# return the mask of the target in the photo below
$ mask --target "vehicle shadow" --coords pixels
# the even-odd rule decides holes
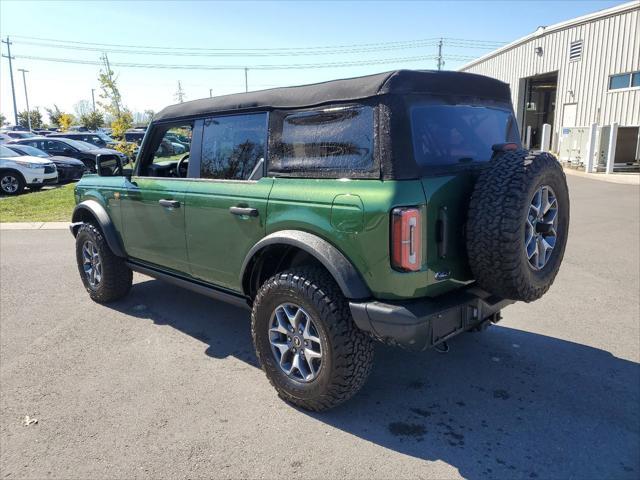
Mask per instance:
[[[640,364],[614,357],[606,351],[559,339],[496,325],[482,334],[463,334],[450,342],[451,350],[447,355],[434,352],[413,353],[378,345],[374,370],[365,388],[348,403],[328,412],[307,414],[322,422],[394,451],[428,461],[442,461],[455,467],[466,478],[582,478],[637,478],[640,474]],[[234,356],[258,368],[251,341],[248,312],[154,280],[137,282],[127,299],[112,305],[115,309],[177,329],[207,344],[206,355],[215,358]]]

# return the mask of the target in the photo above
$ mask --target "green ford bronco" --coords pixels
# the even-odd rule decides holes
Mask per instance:
[[[562,260],[568,235],[569,199],[565,176],[555,157],[545,153],[532,154],[522,148],[507,85],[491,78],[465,73],[403,70],[344,80],[203,99],[170,106],[157,114],[147,129],[133,170],[124,168],[119,158],[100,156],[96,175],[85,175],[76,187],[72,224],[79,274],[90,297],[98,302],[116,301],[130,292],[133,270],[251,310],[251,330],[257,357],[269,380],[283,399],[309,410],[324,410],[347,400],[362,387],[372,367],[374,339],[411,349],[442,348],[452,336],[499,321],[501,309],[515,301],[529,302],[540,298],[552,284]]]

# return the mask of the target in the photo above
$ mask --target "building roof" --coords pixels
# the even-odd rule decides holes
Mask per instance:
[[[500,48],[478,58],[460,67],[459,71],[463,71],[477,64],[487,60],[512,49],[531,40],[556,32],[594,21],[603,18],[616,15],[637,9],[640,9],[640,0],[634,0],[607,9],[601,10],[572,19],[548,26],[541,26],[534,32],[512,42]]]
[[[247,110],[282,109],[318,106],[325,104],[361,100],[387,94],[410,94],[415,93],[437,95],[465,95],[510,102],[510,93],[508,84],[477,74],[447,71],[407,70],[398,70],[366,76],[336,80],[301,86],[279,88],[201,99],[177,104],[167,107],[155,115],[154,121],[185,118],[204,115],[211,113]]]

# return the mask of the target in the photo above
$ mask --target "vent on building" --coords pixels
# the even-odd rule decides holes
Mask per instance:
[[[578,41],[573,42],[570,44],[569,55],[569,60],[571,61],[580,60],[582,55],[583,43],[582,39]]]

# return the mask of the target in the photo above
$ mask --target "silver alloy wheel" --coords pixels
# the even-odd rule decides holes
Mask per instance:
[[[93,241],[88,240],[84,242],[82,249],[83,267],[86,278],[92,288],[97,288],[101,282],[102,270],[101,260],[97,246]]]
[[[557,240],[558,206],[558,202],[555,194],[552,188],[546,185],[542,185],[536,191],[531,200],[525,230],[525,250],[530,266],[535,270],[541,270],[548,263]]]
[[[290,303],[278,305],[274,311],[270,319],[269,339],[273,355],[282,371],[291,378],[297,381],[305,383],[313,381],[318,375],[322,366],[322,344],[317,330],[310,315],[300,306]]]
[[[9,175],[4,175],[0,181],[0,186],[3,191],[7,193],[14,193],[18,190],[19,186],[19,181],[15,176]]]

